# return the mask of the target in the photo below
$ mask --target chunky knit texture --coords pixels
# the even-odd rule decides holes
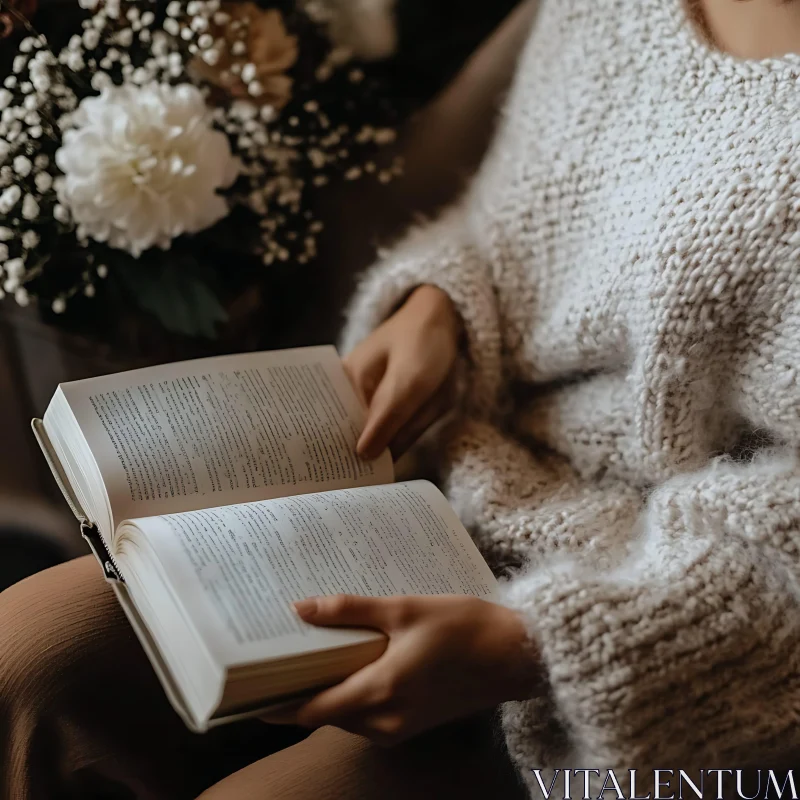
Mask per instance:
[[[434,283],[450,294],[466,323],[468,379],[462,414],[444,449],[443,478],[449,496],[493,566],[514,576],[504,584],[508,603],[521,611],[542,656],[548,688],[529,701],[506,704],[504,716],[509,748],[535,793],[530,767],[625,768],[741,766],[800,745],[800,282],[800,57],[746,63],[713,51],[697,38],[679,0],[544,0],[526,48],[494,147],[464,200],[435,223],[414,231],[365,276],[350,311],[343,347],[346,351],[375,327],[417,284]]]

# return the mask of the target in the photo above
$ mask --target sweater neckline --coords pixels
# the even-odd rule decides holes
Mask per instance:
[[[800,78],[800,53],[789,53],[782,56],[759,59],[744,59],[723,51],[705,40],[696,22],[692,19],[687,0],[668,0],[664,2],[658,1],[658,5],[668,13],[671,25],[682,45],[691,52],[697,65],[704,63],[713,65],[718,72],[736,79],[756,79],[783,74]]]

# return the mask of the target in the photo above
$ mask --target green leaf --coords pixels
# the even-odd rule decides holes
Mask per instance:
[[[164,328],[170,332],[190,337],[217,338],[216,325],[228,321],[227,312],[203,276],[203,270],[189,258],[184,257],[152,263],[132,259],[118,261],[114,269],[139,308],[155,316]]]

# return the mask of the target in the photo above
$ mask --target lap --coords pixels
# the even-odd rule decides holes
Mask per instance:
[[[0,594],[0,767],[0,800],[59,796],[114,797],[118,786],[140,798],[193,798],[215,782],[267,754],[298,741],[306,734],[296,729],[276,729],[255,720],[222,727],[202,736],[191,733],[172,709],[135,635],[93,558],[85,557],[59,566],[29,578]]]
[[[319,729],[302,742],[259,761],[232,775],[202,795],[200,800],[327,800],[430,800],[502,798],[509,800],[526,797],[498,735],[488,718],[476,718],[437,729],[400,746],[384,749],[361,737],[330,727]]]

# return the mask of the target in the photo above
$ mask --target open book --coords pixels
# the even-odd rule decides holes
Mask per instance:
[[[393,466],[388,452],[372,463],[359,460],[354,449],[366,416],[333,346],[194,360],[65,384],[58,388],[43,418],[32,425],[54,474],[175,707],[190,728],[197,731],[254,713],[336,682],[381,655],[386,639],[376,631],[316,628],[299,620],[290,602],[316,595],[351,593],[370,596],[453,593],[493,596],[494,578],[450,506],[434,485],[424,482],[393,484]]]

